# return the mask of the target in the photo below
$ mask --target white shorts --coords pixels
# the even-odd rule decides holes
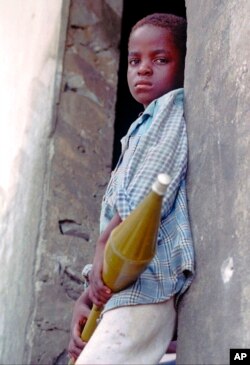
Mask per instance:
[[[130,306],[120,307],[106,312],[92,336],[76,361],[76,365],[95,365],[93,364],[105,365],[148,364],[158,364],[165,352],[174,334],[176,323],[176,311],[174,307],[174,299],[172,298],[164,303]]]

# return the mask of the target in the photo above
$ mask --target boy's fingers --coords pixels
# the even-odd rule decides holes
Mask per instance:
[[[103,304],[103,302],[98,298],[94,296],[93,295],[92,301],[97,307],[101,307]]]
[[[81,353],[83,349],[80,349],[76,347],[75,348],[73,343],[72,345],[70,345],[68,350],[68,354],[71,359],[73,359],[73,362],[75,362]]]
[[[93,290],[96,294],[105,298],[109,298],[109,296],[110,296],[112,292],[111,289],[106,286],[102,283],[100,284],[102,285],[94,285],[92,288]]]
[[[105,286],[103,288],[106,294],[110,295],[112,292],[112,291],[109,287]]]
[[[79,355],[80,355],[81,351],[81,350],[76,348],[72,342],[70,342],[68,349],[68,353],[69,357],[73,360],[74,363]]]
[[[78,328],[74,328],[76,329],[73,329],[73,334],[72,332],[73,336],[72,335],[73,339],[73,340],[76,347],[80,349],[83,349],[84,345],[84,342],[82,341],[80,335],[81,337],[81,333],[80,333]]]
[[[89,293],[89,295],[92,301],[95,305],[100,306],[104,305],[110,298],[112,296],[112,292],[108,293],[104,290],[105,291],[96,291],[92,288]]]
[[[101,280],[98,279],[94,280],[93,285],[93,287],[94,287],[96,291],[101,292],[99,293],[107,291],[108,288],[107,288]]]

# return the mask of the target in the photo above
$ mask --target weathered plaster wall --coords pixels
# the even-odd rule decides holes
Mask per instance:
[[[119,62],[119,47],[122,1],[118,0],[72,0],[69,13],[69,19],[65,52],[63,78],[55,128],[51,134],[53,144],[49,183],[47,187],[42,218],[42,227],[38,250],[38,258],[36,270],[36,294],[34,311],[30,336],[32,364],[68,364],[67,350],[71,317],[74,303],[83,289],[81,273],[83,266],[92,260],[99,229],[99,216],[102,196],[110,175],[112,158],[114,114],[116,99],[117,77]]]
[[[58,92],[62,62],[61,45],[64,32],[62,21],[62,14],[68,2],[44,0],[40,1],[27,0],[23,1],[0,1],[0,98],[1,102],[0,117],[0,270],[0,364],[26,364],[28,360],[25,351],[26,337],[33,298],[33,275],[36,249],[39,233],[44,181],[46,175],[48,156],[47,152],[50,140],[54,101]]]
[[[190,151],[189,166],[189,203],[196,249],[197,265],[196,279],[181,305],[179,325],[179,335],[177,364],[229,364],[229,348],[250,348],[250,315],[249,308],[250,288],[249,243],[250,231],[249,227],[250,215],[250,135],[249,130],[250,110],[249,106],[250,94],[249,86],[250,82],[249,66],[250,54],[250,2],[246,0],[187,0],[188,44],[185,85],[186,97],[186,116],[188,127]]]

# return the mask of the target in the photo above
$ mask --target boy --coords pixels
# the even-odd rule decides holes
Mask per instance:
[[[130,34],[128,49],[128,67],[127,78],[130,91],[135,100],[144,106],[145,111],[131,126],[126,136],[122,140],[122,154],[112,175],[103,200],[100,225],[101,234],[97,242],[93,266],[89,276],[88,298],[98,306],[105,305],[101,321],[91,338],[78,358],[76,365],[91,364],[157,364],[164,353],[174,334],[176,325],[176,303],[178,299],[190,285],[194,272],[194,255],[186,201],[185,179],[187,163],[187,143],[185,122],[183,116],[183,95],[184,67],[186,44],[186,21],[182,18],[168,14],[152,14],[137,22]],[[156,253],[155,257],[135,283],[119,293],[112,294],[102,281],[102,265],[105,245],[111,232],[120,222],[126,218],[150,190],[153,182],[160,172],[170,174],[171,182],[164,199]]]

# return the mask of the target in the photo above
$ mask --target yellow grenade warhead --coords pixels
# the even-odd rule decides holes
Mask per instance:
[[[112,231],[105,248],[103,270],[103,281],[112,291],[117,292],[132,284],[145,269],[154,256],[159,225],[160,224],[161,210],[163,198],[170,181],[169,175],[164,174],[159,174],[152,187],[151,191],[142,201],[130,215]],[[102,310],[93,304],[93,307],[81,335],[82,341],[88,341],[95,329],[97,320]]]
[[[165,174],[159,174],[153,186],[151,191],[130,215],[118,226],[112,231],[105,248],[103,272],[103,280],[110,289],[115,292],[123,289],[137,279],[138,277],[145,269],[154,256],[158,231],[160,222],[162,201],[167,187],[171,179]]]

